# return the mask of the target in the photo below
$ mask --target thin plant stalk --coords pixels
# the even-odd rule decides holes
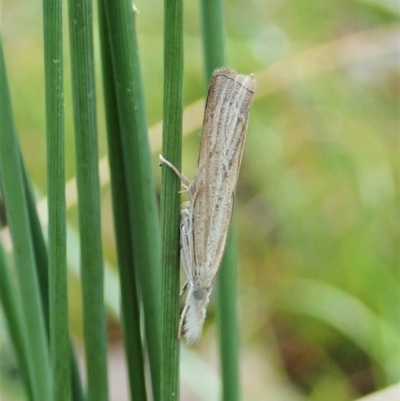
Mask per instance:
[[[136,33],[136,17],[132,10],[132,2],[123,0],[104,1],[104,11],[106,16],[114,78],[117,84],[115,92],[117,101],[125,175],[125,185],[127,189],[129,212],[127,218],[131,228],[131,246],[133,254],[135,273],[139,286],[139,292],[143,306],[144,322],[144,329],[151,373],[153,397],[156,401],[160,399],[161,326],[161,256],[160,233],[151,162],[151,155],[148,138],[147,126]]]
[[[231,228],[221,268],[217,281],[217,316],[220,347],[220,353],[222,384],[222,401],[239,401],[240,395],[239,352],[239,333],[237,313],[237,272],[236,241],[232,226]],[[209,82],[214,70],[225,65],[224,26],[222,0],[201,0],[202,29],[206,82]]]
[[[161,199],[162,258],[162,353],[161,400],[172,401],[179,399],[179,341],[177,337],[179,320],[179,281],[180,263],[179,252],[180,180],[169,168],[163,167],[162,176]],[[182,141],[182,122],[183,102],[182,97],[183,75],[183,7],[182,0],[166,0],[164,4],[164,107],[162,152],[164,157],[180,169],[181,163]]]
[[[33,396],[29,379],[29,371],[27,361],[26,341],[24,339],[21,305],[21,300],[13,282],[7,265],[3,248],[0,241],[0,299],[6,322],[7,323],[9,336],[15,352],[16,358],[24,386],[29,400],[33,401]]]
[[[0,181],[2,185],[2,189],[8,224],[13,242],[14,254],[19,290],[22,302],[22,329],[26,345],[27,363],[33,397],[34,401],[50,401],[51,389],[50,366],[45,325],[38,281],[36,274],[35,258],[30,230],[28,211],[26,207],[26,198],[19,146],[12,115],[11,102],[9,93],[2,47],[0,42]]]
[[[45,241],[36,206],[36,203],[32,187],[21,155],[21,162],[23,170],[25,191],[27,199],[27,205],[30,224],[31,236],[33,243],[36,265],[36,274],[38,279],[42,306],[44,312],[44,316],[47,333],[47,340],[50,340],[49,294],[49,279],[48,256]],[[83,401],[84,397],[83,388],[79,370],[77,366],[77,358],[75,354],[71,340],[69,341],[71,364],[71,379],[72,399],[75,401]]]
[[[65,180],[64,122],[63,91],[62,20],[62,1],[44,0],[44,42],[45,64],[46,103],[48,195],[49,217],[48,235],[49,247],[49,291],[50,351],[53,386],[52,401],[69,401],[71,397],[70,345],[68,327],[67,269],[66,252],[66,225]]]
[[[108,396],[106,324],[103,289],[104,284],[100,216],[100,189],[98,171],[98,159],[95,86],[94,71],[92,20],[92,6],[90,1],[78,0],[69,0],[69,22],[71,49],[75,139],[77,176],[79,228],[80,236],[82,297],[83,303],[83,324],[86,359],[87,401],[108,401]]]
[[[134,263],[133,250],[131,246],[133,234],[130,225],[125,223],[130,212],[127,189],[125,183],[126,172],[123,157],[123,151],[122,136],[117,104],[115,76],[112,64],[109,35],[104,7],[104,1],[99,1],[100,36],[102,59],[103,83],[109,159],[111,180],[112,202],[121,290],[121,315],[130,390],[131,401],[143,401],[147,400],[145,380],[145,371],[141,333],[139,298],[137,288],[137,281]]]

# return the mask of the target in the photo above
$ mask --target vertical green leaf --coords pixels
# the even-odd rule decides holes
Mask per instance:
[[[220,350],[221,367],[222,375],[222,400],[227,401],[238,401],[240,396],[239,353],[239,332],[237,314],[237,292],[236,241],[233,232],[233,228],[231,228],[220,272],[217,281],[217,295],[218,299],[217,304],[217,313],[219,330]],[[209,82],[213,71],[217,68],[224,66],[225,62],[224,49],[224,38],[223,7],[222,0],[201,0],[202,22],[202,31],[204,51],[206,83]]]
[[[12,280],[7,267],[3,248],[0,241],[0,299],[4,313],[5,319],[7,323],[9,335],[14,348],[14,350],[21,375],[29,400],[33,401],[33,396],[29,379],[29,372],[27,358],[27,354],[26,339],[24,339],[21,305],[21,300]]]
[[[47,251],[42,229],[36,207],[35,199],[30,181],[21,156],[21,162],[23,171],[25,191],[27,198],[27,205],[34,251],[36,264],[36,272],[39,284],[42,307],[44,314],[44,318],[47,331],[47,340],[49,341],[50,332],[49,323],[50,318],[49,315],[49,272]],[[70,340],[69,342],[70,354],[72,367],[71,372],[71,377],[72,399],[75,401],[80,401],[84,400],[83,388],[77,363],[76,356]]]
[[[222,0],[201,0],[201,18],[202,34],[204,58],[206,88],[210,81],[213,71],[218,68],[225,66],[225,52],[224,29],[223,6]]]
[[[43,401],[50,400],[51,388],[49,358],[46,340],[46,332],[38,282],[36,274],[35,259],[30,229],[28,212],[26,206],[26,200],[18,141],[16,135],[13,119],[2,47],[0,43],[0,181],[2,186],[8,223],[13,241],[14,255],[17,272],[18,284],[22,302],[22,331],[28,333],[26,350],[27,354],[27,360],[34,401]]]
[[[161,384],[162,400],[179,400],[179,342],[177,336],[179,320],[179,275],[180,269],[179,260],[179,234],[180,180],[169,168],[163,167],[162,176],[161,203],[162,251],[162,303],[163,307],[162,316],[162,371]],[[182,141],[182,111],[183,59],[183,7],[182,0],[165,0],[164,29],[164,99],[163,142],[162,151],[164,157],[180,169],[181,163]]]
[[[122,138],[123,159],[125,168],[125,184],[127,189],[129,210],[129,223],[131,227],[132,239],[131,247],[143,306],[146,342],[149,358],[152,381],[153,396],[156,401],[160,400],[161,316],[161,258],[160,233],[151,164],[151,155],[149,147],[147,127],[135,25],[135,18],[132,14],[132,2],[124,0],[116,0],[111,2],[105,0],[104,5],[107,22],[111,52],[120,127]]]
[[[103,268],[100,217],[100,192],[98,172],[98,159],[96,113],[96,103],[94,73],[92,19],[92,6],[90,1],[82,0],[69,0],[69,20],[71,51],[73,94],[77,177],[79,222],[81,253],[81,272],[83,303],[83,321],[86,358],[87,384],[87,401],[108,401],[106,322],[103,297]]]
[[[222,384],[222,395],[221,400],[225,401],[229,400],[234,401],[240,400],[240,351],[239,330],[237,306],[237,256],[236,245],[235,224],[234,219],[232,222],[222,266],[217,281],[217,316],[218,330],[220,342],[220,353]]]
[[[57,401],[69,401],[71,397],[70,345],[69,340],[68,319],[66,238],[65,174],[64,134],[63,79],[62,34],[62,1],[44,0],[44,43],[45,65],[47,149],[47,175],[48,183],[49,231],[48,235],[49,243],[49,293],[50,351],[53,385],[52,400]]]
[[[113,212],[121,290],[122,324],[124,335],[125,352],[127,360],[128,375],[130,386],[131,401],[143,401],[147,400],[145,381],[145,370],[143,356],[143,347],[140,329],[140,315],[139,300],[137,288],[137,279],[135,274],[133,253],[131,244],[133,235],[130,225],[126,223],[129,215],[129,199],[125,180],[126,172],[123,156],[123,149],[121,128],[119,120],[116,92],[116,83],[112,63],[109,36],[103,2],[99,0],[100,36],[102,55],[103,82],[108,145],[108,156],[110,168]]]

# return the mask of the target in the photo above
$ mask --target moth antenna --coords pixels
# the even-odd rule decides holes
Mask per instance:
[[[179,192],[188,192],[189,190],[190,182],[174,165],[167,160],[161,155],[159,155],[160,165],[164,164],[173,170],[176,175],[180,178],[182,186],[183,186],[184,190]]]

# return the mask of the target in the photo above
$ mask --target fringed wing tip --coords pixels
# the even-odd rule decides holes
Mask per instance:
[[[197,343],[200,339],[202,333],[202,329],[204,321],[200,322],[195,314],[190,312],[189,308],[184,324],[183,329],[183,335],[185,342],[189,345],[193,345]]]
[[[192,297],[188,297],[187,302],[188,304],[183,313],[181,320],[180,330],[179,337],[183,336],[183,337],[188,345],[193,345],[198,342],[202,334],[202,330],[206,315],[206,309],[208,302],[208,298],[206,303],[200,302]]]

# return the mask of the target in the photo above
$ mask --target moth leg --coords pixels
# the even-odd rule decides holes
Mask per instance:
[[[180,296],[181,298],[186,291],[188,287],[188,281],[186,281],[182,287],[179,294],[179,298]]]
[[[193,220],[192,216],[191,203],[189,202],[181,209],[181,222],[180,226],[181,238],[181,256],[182,266],[187,280],[181,291],[180,296],[185,292],[183,291],[188,290],[188,291],[184,307],[181,314],[178,332],[178,338],[181,338],[185,320],[189,307],[193,291],[193,277],[194,265],[193,234],[193,230],[192,226]]]
[[[140,13],[139,9],[138,9],[134,3],[132,3],[132,10],[134,14],[139,15]]]
[[[187,281],[191,284],[193,283],[193,273],[195,269],[194,250],[193,227],[192,228],[193,222],[191,207],[190,203],[181,209],[181,222],[180,226],[181,240],[181,256],[182,266],[186,276]]]
[[[186,313],[187,313],[188,307],[189,306],[187,302],[186,302],[181,314],[178,331],[178,339],[180,339],[183,333],[182,334],[183,326],[184,322]]]
[[[176,175],[180,178],[181,181],[185,191],[187,191],[189,190],[190,182],[182,173],[178,171],[178,170],[173,164],[168,161],[161,155],[159,155],[159,157],[161,164],[165,164],[174,171]]]
[[[184,307],[181,314],[180,319],[178,330],[178,339],[180,339],[182,335],[183,327],[185,320],[186,314],[188,310],[189,306],[189,302],[190,298],[192,295],[192,287],[190,287],[187,295]]]

